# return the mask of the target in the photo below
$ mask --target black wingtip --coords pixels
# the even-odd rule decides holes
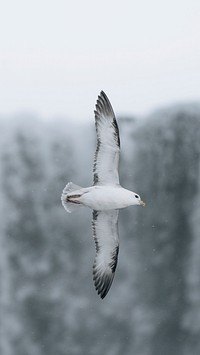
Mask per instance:
[[[104,96],[107,97],[107,96],[103,90],[100,91],[100,96]]]
[[[93,268],[93,279],[95,288],[98,294],[103,300],[109,291],[113,281],[114,277],[114,272],[113,272],[110,270],[108,274],[103,274],[101,275],[96,269],[96,263],[94,263]]]
[[[100,294],[100,298],[103,300],[107,294],[109,292],[102,294]]]
[[[95,112],[95,116],[102,113],[103,112],[104,114],[111,115],[115,121],[115,116],[113,108],[110,101],[107,96],[103,90],[101,90],[100,94],[98,96],[96,103]]]
[[[108,97],[104,91],[102,89],[99,96],[104,99],[107,103],[109,103],[110,106],[112,106],[109,99],[108,98]]]

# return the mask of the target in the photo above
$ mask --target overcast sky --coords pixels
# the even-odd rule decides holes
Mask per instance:
[[[58,0],[54,1],[50,0],[7,0],[1,2],[0,9],[0,115],[26,111],[32,111],[44,117],[63,116],[73,119],[91,119],[97,95],[102,88],[111,99],[116,113],[121,114],[142,114],[158,107],[179,101],[200,100],[200,0],[170,0],[166,1],[154,0],[125,0],[121,1],[113,0]]]

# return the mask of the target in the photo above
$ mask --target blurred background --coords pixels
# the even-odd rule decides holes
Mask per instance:
[[[200,40],[200,3],[195,0],[169,0],[166,4],[158,1],[94,1],[16,1],[9,0],[1,5],[0,18],[0,313],[0,355],[103,355],[198,355],[200,351],[200,240],[199,235],[200,213]],[[95,250],[91,227],[91,211],[86,208],[68,215],[61,206],[60,197],[62,190],[68,181],[84,186],[92,185],[92,167],[95,148],[94,107],[97,96],[102,89],[108,94],[116,113],[120,131],[122,148],[120,166],[121,185],[139,193],[147,205],[145,209],[134,207],[122,210],[119,218],[120,246],[119,262],[112,287],[106,298],[101,301],[94,288],[92,278],[92,268]]]

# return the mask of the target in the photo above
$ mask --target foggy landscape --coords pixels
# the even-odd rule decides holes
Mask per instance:
[[[120,250],[117,270],[111,290],[104,300],[99,299],[94,288],[92,278],[92,268],[95,252],[91,226],[91,210],[85,208],[68,215],[61,205],[60,197],[62,190],[68,181],[85,186],[92,185],[92,169],[95,146],[95,133],[94,122],[73,123],[66,119],[56,119],[46,122],[33,115],[19,115],[11,117],[1,117],[0,124],[1,137],[0,144],[0,286],[0,354],[5,355],[123,355],[198,355],[200,351],[200,241],[199,234],[200,212],[200,181],[199,177],[200,159],[200,104],[184,104],[161,109],[144,118],[130,116],[118,118],[122,148],[120,166],[121,185],[140,194],[146,203],[146,208],[129,207],[121,211],[119,220],[120,240]]]

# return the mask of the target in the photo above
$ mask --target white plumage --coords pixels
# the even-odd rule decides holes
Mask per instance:
[[[71,212],[78,207],[85,206],[93,209],[93,221],[92,219],[93,232],[96,248],[96,255],[93,268],[93,276],[95,287],[101,298],[105,297],[109,290],[113,280],[118,258],[119,245],[118,226],[118,219],[119,209],[133,205],[145,205],[138,194],[121,187],[119,180],[118,169],[119,165],[120,145],[119,130],[113,109],[105,93],[102,90],[96,102],[95,117],[95,121],[97,137],[97,143],[94,161],[93,172],[94,173],[93,186],[87,188],[83,188],[70,182],[64,189],[61,197],[62,203],[67,212]]]

